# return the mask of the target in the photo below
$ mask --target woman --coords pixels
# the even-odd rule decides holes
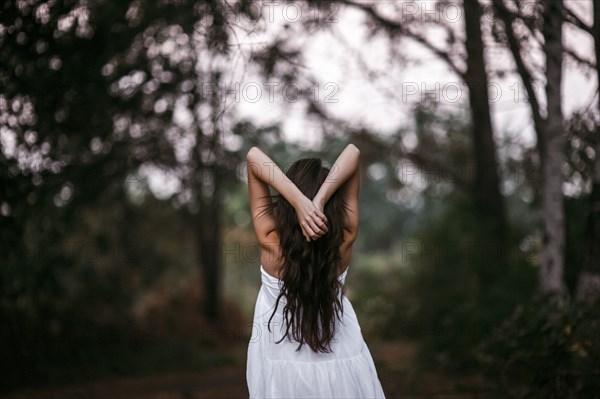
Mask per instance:
[[[260,256],[262,285],[256,302],[252,335],[248,348],[247,379],[250,398],[385,398],[369,349],[364,341],[354,309],[342,290],[351,258],[353,244],[358,235],[359,173],[359,150],[351,143],[342,152],[331,169],[325,168],[317,158],[302,159],[295,162],[285,174],[269,157],[256,147],[251,148],[247,156],[249,197],[254,228],[261,250]],[[273,187],[280,195],[270,195],[269,186]]]

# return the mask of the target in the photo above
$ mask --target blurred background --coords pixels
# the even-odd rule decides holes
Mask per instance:
[[[0,9],[0,393],[7,398],[223,398],[248,397],[244,370],[255,301],[260,286],[259,253],[250,221],[244,161],[249,147],[259,146],[284,169],[300,157],[319,156],[329,167],[350,141],[361,149],[361,228],[346,286],[388,398],[593,398],[600,392],[600,162],[598,68],[595,55],[600,52],[600,8],[590,0],[538,0],[390,1],[126,0],[4,1]]]

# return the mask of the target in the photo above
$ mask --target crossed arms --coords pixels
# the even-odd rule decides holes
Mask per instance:
[[[259,243],[267,245],[269,236],[275,232],[275,220],[273,215],[268,212],[261,214],[262,209],[270,203],[269,186],[273,187],[293,206],[296,211],[303,234],[308,241],[317,239],[327,233],[327,219],[323,211],[325,205],[338,188],[343,187],[343,197],[350,210],[344,228],[352,235],[356,236],[358,229],[359,169],[359,160],[360,152],[356,146],[349,144],[339,156],[332,167],[328,176],[313,199],[307,198],[271,159],[257,147],[252,147],[247,155],[248,188],[253,224]]]

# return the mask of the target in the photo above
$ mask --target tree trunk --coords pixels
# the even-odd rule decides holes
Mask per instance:
[[[475,164],[475,195],[478,211],[482,218],[482,224],[486,229],[487,237],[495,252],[499,254],[499,258],[494,254],[496,260],[505,259],[506,250],[505,245],[505,231],[506,225],[503,199],[500,189],[499,170],[491,120],[488,90],[488,79],[485,67],[486,64],[482,37],[481,24],[482,9],[479,3],[464,1],[465,17],[466,43],[467,58],[466,62],[467,66],[464,78],[469,90],[469,97],[472,121],[471,126]]]
[[[544,124],[544,141],[542,146],[542,191],[543,238],[542,261],[539,272],[539,286],[541,294],[548,297],[553,301],[562,303],[567,293],[563,278],[564,270],[565,246],[565,222],[564,201],[562,191],[562,166],[565,162],[564,155],[563,117],[561,103],[562,67],[563,48],[562,43],[562,12],[563,4],[562,0],[544,0],[544,24],[543,28],[544,44],[544,51],[546,58],[546,84],[545,89],[547,100],[547,114]]]
[[[221,211],[221,199],[219,195],[220,179],[213,166],[204,166],[206,170],[203,173],[203,179],[208,179],[211,187],[210,191],[206,197],[200,188],[199,198],[202,198],[196,220],[196,232],[201,264],[203,291],[204,291],[204,313],[210,321],[217,321],[220,317],[220,272],[222,248],[221,233],[221,223],[220,219]]]
[[[211,114],[212,133],[208,134],[201,127],[201,123],[197,118],[195,123],[198,127],[196,147],[193,153],[193,163],[195,167],[195,177],[192,185],[199,207],[195,220],[196,235],[204,297],[204,314],[210,322],[221,321],[221,274],[223,243],[221,238],[222,226],[221,220],[222,206],[222,180],[226,175],[219,171],[224,158],[224,150],[221,138],[222,131],[219,125],[222,112],[219,94],[216,90],[206,98],[195,97],[195,103],[200,104],[204,101],[210,106]],[[209,81],[219,88],[221,83],[221,72],[212,70],[204,76]]]
[[[598,130],[596,135],[595,148],[595,157],[593,173],[593,183],[591,195],[591,205],[589,214],[587,218],[586,233],[585,231],[586,242],[585,255],[583,268],[579,276],[576,292],[576,296],[577,300],[597,300],[600,296],[600,130]],[[594,23],[593,29],[595,44],[597,78],[600,83],[600,62],[597,61],[600,57],[600,6],[596,2],[593,6]],[[598,105],[600,109],[600,97]]]

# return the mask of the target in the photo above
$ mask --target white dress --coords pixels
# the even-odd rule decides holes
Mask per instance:
[[[341,323],[336,316],[336,337],[331,343],[332,353],[316,353],[305,343],[300,350],[296,351],[299,343],[287,337],[280,343],[276,344],[286,332],[282,316],[286,297],[281,298],[277,311],[271,322],[269,331],[267,324],[272,313],[283,282],[267,273],[261,264],[260,268],[262,284],[256,302],[251,336],[248,351],[246,375],[250,398],[385,398],[371,354],[363,338],[355,312],[347,297],[343,294],[343,306],[344,312]],[[344,284],[348,268],[338,277]]]

